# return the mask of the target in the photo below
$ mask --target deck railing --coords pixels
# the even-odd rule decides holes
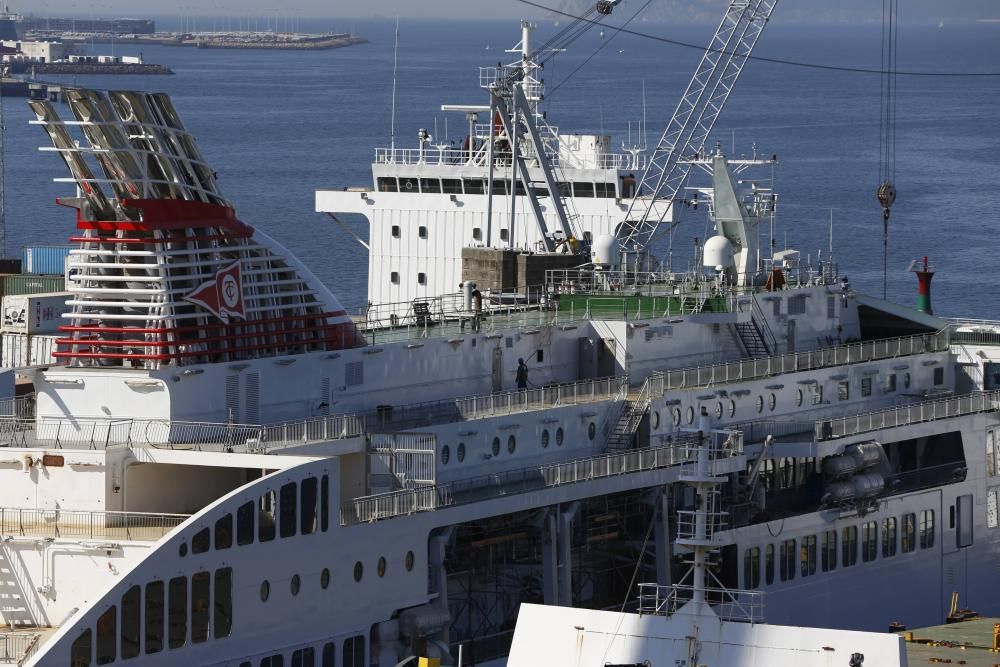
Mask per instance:
[[[706,601],[722,620],[759,623],[764,621],[764,597],[762,591],[737,590],[718,587],[707,586],[702,588]],[[638,609],[641,614],[672,615],[693,598],[695,589],[693,585],[679,584],[667,586],[650,583],[639,583]]]
[[[943,330],[936,333],[862,342],[801,352],[791,352],[760,359],[747,359],[730,362],[676,370],[654,371],[650,377],[653,396],[662,396],[666,391],[754,380],[783,374],[879,360],[924,353],[946,351],[949,346],[948,330]]]
[[[23,665],[36,652],[41,636],[39,632],[15,632],[6,631],[0,633],[0,664]]]
[[[815,423],[814,435],[817,442],[884,429],[957,417],[978,413],[991,412],[1000,410],[1000,390],[977,392],[960,396],[920,402],[879,411],[829,419],[820,420]]]
[[[187,519],[189,515],[180,514],[28,508],[0,508],[0,534],[7,535],[89,539],[115,539],[131,541],[156,541]]]

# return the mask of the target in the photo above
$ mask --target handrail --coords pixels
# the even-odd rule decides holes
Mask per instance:
[[[861,342],[801,352],[791,352],[760,359],[745,359],[729,362],[673,370],[655,371],[651,374],[654,396],[662,397],[666,391],[701,387],[760,379],[782,374],[812,370],[930,352],[943,352],[949,349],[949,337],[946,329],[935,333]]]
[[[0,633],[0,663],[21,665],[26,663],[27,659],[37,650],[41,634],[36,632],[15,632],[5,631]]]
[[[915,403],[879,411],[816,421],[814,434],[816,441],[824,441],[878,430],[963,416],[971,414],[996,411],[1000,410],[1000,389],[986,392],[976,392],[964,395]]]
[[[156,541],[188,519],[190,515],[180,514],[113,511],[0,507],[0,535],[41,536],[61,538],[98,539],[122,539],[132,541]]]
[[[759,623],[764,621],[764,595],[762,591],[729,589],[719,586],[702,586],[697,588],[704,594],[705,600],[722,620]],[[671,615],[693,598],[696,587],[690,584],[675,584],[667,586],[651,583],[639,583],[638,610],[640,614]]]

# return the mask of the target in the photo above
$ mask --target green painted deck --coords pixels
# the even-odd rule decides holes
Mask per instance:
[[[1000,623],[1000,619],[984,617],[973,620],[912,630],[913,641],[906,642],[907,659],[910,667],[925,665],[964,665],[968,667],[994,667],[1000,664],[1000,653],[992,652],[994,624]]]

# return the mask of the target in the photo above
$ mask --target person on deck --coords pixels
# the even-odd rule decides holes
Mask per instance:
[[[519,358],[516,373],[516,380],[518,389],[527,389],[528,368],[523,358]]]

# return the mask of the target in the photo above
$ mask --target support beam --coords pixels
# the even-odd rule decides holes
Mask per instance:
[[[669,586],[673,584],[672,570],[673,554],[669,525],[671,494],[671,487],[668,485],[662,489],[655,503],[653,510],[655,517],[655,551],[657,584],[663,586]]]
[[[558,557],[558,532],[556,510],[547,509],[543,518],[542,529],[542,576],[543,598],[544,604],[553,605],[559,604]]]
[[[558,527],[559,561],[559,585],[558,596],[560,606],[573,606],[573,599],[572,572],[573,568],[572,553],[572,529],[575,516],[579,508],[579,502],[573,502],[567,508],[560,511]]]

